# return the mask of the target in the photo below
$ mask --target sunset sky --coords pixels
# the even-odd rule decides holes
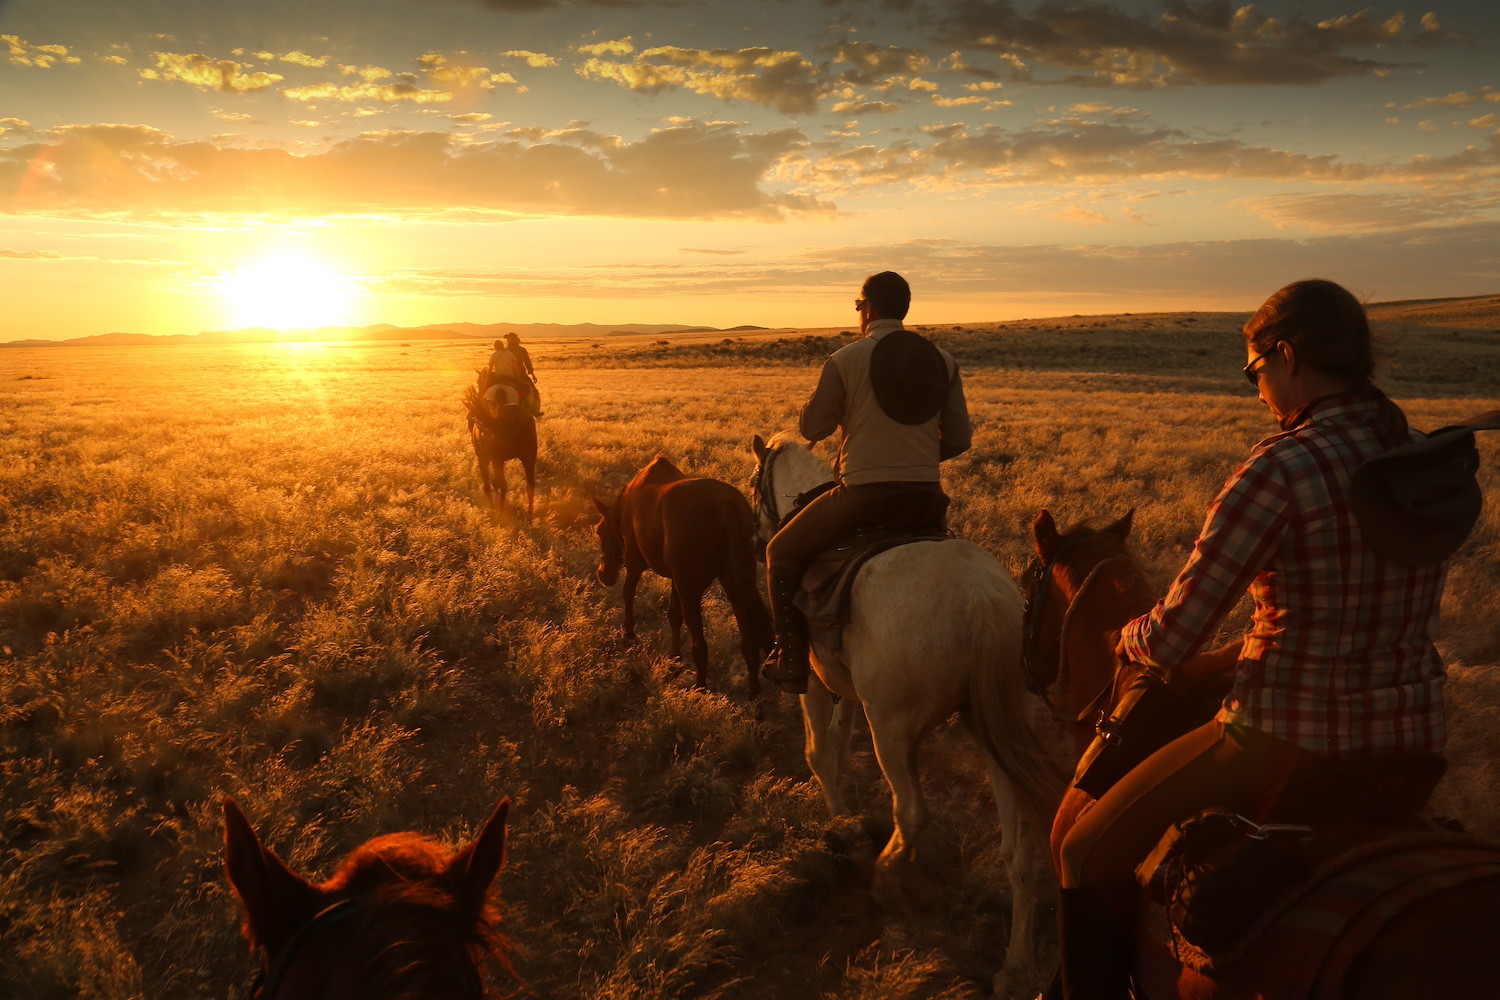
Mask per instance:
[[[864,274],[892,267],[911,279],[918,324],[1126,310],[1251,309],[1282,283],[1316,274],[1377,300],[1500,292],[1500,2],[1431,0],[1419,7],[1366,7],[1340,0],[1017,2],[1002,0],[340,0],[222,4],[193,0],[0,0],[0,340],[74,337],[116,331],[163,334],[266,326],[525,322],[823,326],[852,323],[852,299]]]

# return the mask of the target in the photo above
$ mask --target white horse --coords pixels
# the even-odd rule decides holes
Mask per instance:
[[[1011,935],[1004,965],[992,984],[998,997],[1033,988],[1042,978],[1033,941],[1033,916],[1037,906],[1038,847],[1050,827],[1062,782],[1030,726],[1032,706],[1021,671],[1023,599],[1014,581],[993,556],[970,541],[955,538],[904,544],[875,556],[861,568],[853,586],[850,620],[843,628],[843,651],[834,653],[814,642],[808,692],[802,696],[807,760],[833,816],[850,814],[838,777],[847,760],[855,706],[864,709],[877,758],[892,792],[895,831],[876,862],[873,893],[885,902],[899,896],[901,875],[929,818],[916,768],[920,739],[957,713],[979,747],[997,801],[1006,868],[1013,895]],[[757,434],[751,444],[759,465],[755,480],[758,541],[768,541],[798,495],[835,478],[831,469],[789,434],[780,433],[767,443]]]

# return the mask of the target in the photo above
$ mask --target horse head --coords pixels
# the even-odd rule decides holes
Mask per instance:
[[[607,587],[616,584],[623,562],[623,536],[619,522],[620,496],[608,505],[596,497],[593,501],[601,519],[595,524],[595,532],[600,546],[601,556],[597,571],[597,576],[601,584]]]
[[[295,1000],[299,998],[480,998],[486,994],[486,966],[492,962],[511,973],[497,911],[490,899],[490,887],[504,861],[509,798],[501,801],[472,843],[452,856],[432,839],[408,833],[376,837],[352,852],[328,881],[315,885],[295,873],[262,844],[237,804],[225,797],[225,870],[243,909],[243,932],[263,962],[253,992],[254,1000]]]
[[[752,502],[756,515],[756,549],[761,552],[787,516],[793,512],[798,496],[835,479],[833,470],[790,432],[783,431],[773,435],[769,442],[757,434],[752,438],[751,451],[758,464],[752,479]]]
[[[1060,532],[1050,512],[1043,508],[1033,523],[1035,554],[1020,580],[1026,608],[1023,636],[1023,654],[1031,688],[1046,697],[1057,715],[1078,720],[1113,677],[1115,665],[1110,630],[1118,630],[1149,597],[1140,594],[1143,578],[1125,546],[1133,523],[1133,509],[1117,520],[1102,527],[1088,520]],[[1077,602],[1087,587],[1093,590],[1087,607]],[[1129,599],[1123,604],[1118,599],[1123,593]]]

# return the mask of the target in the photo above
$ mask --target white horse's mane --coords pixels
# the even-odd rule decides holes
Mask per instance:
[[[831,480],[833,471],[830,465],[815,455],[807,445],[800,440],[797,435],[789,431],[779,431],[773,435],[767,443],[768,448],[780,454],[777,471],[778,475],[784,472],[789,481],[804,489]]]

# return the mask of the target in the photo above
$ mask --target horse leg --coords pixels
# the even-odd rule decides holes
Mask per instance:
[[[981,745],[981,753],[996,801],[1001,832],[1002,861],[1005,866],[1012,896],[1011,932],[1002,969],[995,974],[992,985],[993,996],[1001,997],[1016,995],[1034,995],[1041,978],[1035,944],[1034,918],[1038,908],[1039,857],[1036,832],[1025,819],[1012,782]]]
[[[832,696],[815,672],[808,677],[808,693],[801,696],[805,736],[805,758],[811,771],[818,782],[830,814],[835,817],[852,815],[840,789],[839,778],[847,761],[852,733],[853,714],[856,703],[853,698],[843,698],[835,705]]]
[[[507,507],[507,489],[505,469],[505,462],[503,459],[496,463],[495,474],[495,478],[499,496],[498,509],[504,511]]]
[[[534,510],[535,464],[535,459],[533,458],[529,461],[522,460],[525,473],[527,504],[527,516],[529,521],[533,516]]]
[[[493,503],[492,490],[487,454],[481,437],[478,431],[474,431],[471,436],[476,458],[476,462],[481,480],[483,491],[488,502]]]
[[[740,652],[747,669],[747,683],[749,694],[753,698],[759,695],[761,690],[759,668],[769,650],[769,645],[762,645],[769,625],[765,620],[766,614],[752,579],[747,587],[737,582],[735,577],[727,573],[718,579],[731,606],[740,638]]]
[[[894,828],[892,835],[876,862],[872,893],[879,902],[893,902],[900,896],[902,872],[914,856],[917,839],[928,823],[929,816],[918,778],[917,755],[920,731],[871,712],[867,703],[866,711],[876,755],[892,793]]]
[[[684,588],[677,587],[680,600],[682,618],[687,627],[690,639],[692,657],[696,669],[695,686],[700,689],[707,689],[706,681],[709,653],[708,646],[704,632],[702,609],[702,598],[707,585],[700,587],[690,585]]]
[[[627,642],[634,643],[636,639],[633,607],[635,594],[641,574],[641,570],[633,568],[627,564],[623,583],[622,592],[624,607],[624,632]]]
[[[683,615],[679,590],[677,584],[673,581],[668,604],[668,616],[670,635],[670,654],[674,660],[680,660],[681,656],[680,630],[683,623]]]

